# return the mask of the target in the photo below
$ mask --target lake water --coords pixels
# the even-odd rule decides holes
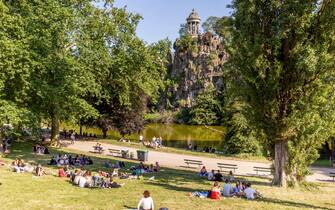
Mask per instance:
[[[180,148],[186,148],[190,144],[198,146],[198,149],[202,148],[206,146],[218,149],[222,149],[222,139],[226,129],[222,126],[195,126],[191,125],[169,124],[164,124],[154,123],[145,125],[142,135],[143,135],[145,140],[152,140],[153,137],[162,137],[164,146]],[[88,127],[83,127],[83,132],[91,133],[99,136],[103,136],[101,130],[97,128]],[[108,133],[108,138],[119,139],[120,135],[116,131],[110,130]],[[137,133],[130,136],[125,136],[132,141],[138,141],[139,137]],[[73,129],[73,126],[64,125],[63,128],[69,129]],[[80,133],[79,132],[79,127],[75,126],[76,132]]]

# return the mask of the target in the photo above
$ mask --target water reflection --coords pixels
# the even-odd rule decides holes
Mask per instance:
[[[197,145],[199,150],[205,146],[214,148],[218,149],[222,148],[222,138],[225,132],[225,128],[222,126],[207,126],[209,127],[201,126],[184,125],[176,124],[147,124],[144,129],[142,133],[145,140],[152,140],[153,137],[163,137],[163,145],[166,146],[180,148],[186,148],[188,144]],[[83,132],[91,133],[96,135],[101,136],[102,134],[101,130],[97,128],[87,127],[89,128],[83,127]],[[115,139],[119,139],[120,135],[116,131],[112,130],[108,132],[109,138]],[[138,141],[139,137],[139,134],[135,134],[125,137],[133,141]],[[64,125],[63,128],[68,129],[73,129],[73,126]],[[79,127],[75,127],[76,131],[79,132]]]

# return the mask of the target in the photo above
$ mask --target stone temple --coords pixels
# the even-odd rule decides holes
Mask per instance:
[[[169,89],[167,94],[168,104],[173,107],[190,107],[194,105],[197,95],[208,87],[213,85],[219,92],[223,87],[223,65],[227,58],[221,38],[210,32],[200,33],[201,19],[197,12],[193,10],[186,20],[187,34],[177,39],[174,44],[174,50],[175,50],[172,61],[172,67],[170,73],[170,79],[174,82]]]

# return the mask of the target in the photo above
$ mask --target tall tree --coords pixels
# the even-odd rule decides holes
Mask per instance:
[[[234,0],[231,6],[233,10],[231,30],[231,38],[227,40],[229,57],[228,63],[230,78],[228,88],[229,94],[233,95],[246,104],[245,114],[249,122],[266,134],[268,144],[273,150],[275,173],[273,183],[282,186],[287,186],[287,180],[296,179],[301,179],[299,171],[315,158],[314,150],[332,134],[334,123],[334,77],[335,23],[335,1],[331,0],[297,1],[258,0],[252,1]],[[307,156],[299,160],[299,154],[304,154]],[[312,158],[308,153],[313,153]],[[308,148],[308,152],[303,151]]]
[[[158,90],[163,84],[162,80],[166,74],[167,54],[170,48],[170,43],[167,39],[152,45],[148,46],[135,34],[137,25],[141,18],[139,15],[127,12],[124,8],[116,8],[107,3],[103,8],[97,8],[96,13],[89,20],[86,27],[95,29],[87,33],[87,41],[92,43],[92,48],[83,52],[86,54],[84,61],[89,68],[94,69],[96,83],[99,84],[100,94],[97,96],[88,95],[87,98],[94,107],[100,112],[100,116],[96,123],[102,130],[105,138],[109,129],[116,128],[122,134],[129,133],[141,129],[143,124],[143,119],[142,115],[145,110],[146,102],[149,97],[155,98],[158,94]],[[98,18],[99,22],[95,22]]]
[[[12,8],[11,13],[22,18],[24,24],[23,29],[29,38],[25,44],[31,54],[30,58],[34,65],[30,70],[29,78],[30,82],[29,99],[27,102],[28,107],[42,118],[51,120],[51,139],[54,140],[58,139],[59,126],[61,120],[69,120],[77,118],[80,116],[93,116],[98,114],[94,108],[83,99],[83,96],[94,90],[94,76],[93,72],[81,63],[79,58],[81,55],[80,49],[82,48],[80,40],[83,33],[82,29],[87,16],[95,10],[90,0],[72,0],[68,1],[50,0],[47,1],[37,0],[35,1],[11,1],[7,4]]]

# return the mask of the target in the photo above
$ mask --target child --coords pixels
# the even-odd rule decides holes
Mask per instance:
[[[150,192],[146,190],[145,190],[143,194],[144,196],[140,201],[138,204],[138,205],[137,209],[140,210],[154,210],[154,205],[153,200],[150,196]]]

